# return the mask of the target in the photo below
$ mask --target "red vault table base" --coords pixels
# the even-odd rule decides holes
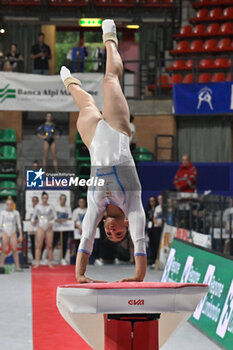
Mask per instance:
[[[57,288],[57,305],[61,314],[74,330],[95,350],[156,350],[163,345],[170,336],[182,323],[188,319],[195,310],[198,303],[204,298],[208,291],[208,285],[200,284],[194,284],[135,282],[130,282],[126,283],[120,283],[80,284],[61,286]]]
[[[104,321],[105,338],[104,345],[104,350],[112,350],[125,349],[140,350],[144,349],[149,350],[155,350],[159,349],[158,334],[158,325],[160,314],[136,314],[128,315],[130,314],[123,315],[114,314],[105,316]]]

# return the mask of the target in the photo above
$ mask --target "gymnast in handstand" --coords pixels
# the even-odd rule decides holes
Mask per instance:
[[[135,272],[133,277],[123,279],[123,281],[143,281],[146,271],[145,222],[145,215],[141,200],[141,186],[130,150],[129,143],[131,133],[130,126],[130,115],[128,106],[119,82],[123,69],[122,61],[117,49],[118,44],[114,20],[104,20],[102,25],[103,39],[107,53],[106,71],[103,83],[103,94],[104,100],[102,114],[97,108],[93,97],[82,89],[80,81],[71,76],[70,71],[65,67],[61,67],[61,78],[80,111],[77,123],[77,128],[83,141],[90,151],[92,171],[90,175],[104,180],[104,185],[88,189],[88,208],[82,224],[82,236],[76,260],[76,278],[79,283],[96,282],[92,279],[88,278],[85,274],[90,255],[92,251],[97,227],[106,210],[107,215],[104,225],[106,235],[111,241],[119,242],[125,238],[128,226],[134,246],[135,264]]]

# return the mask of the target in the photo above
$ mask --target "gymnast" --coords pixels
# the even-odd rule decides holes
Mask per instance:
[[[121,88],[119,80],[122,74],[123,68],[122,61],[117,49],[118,43],[115,24],[113,20],[107,19],[102,22],[103,38],[107,53],[106,72],[103,83],[103,94],[104,100],[102,114],[98,110],[93,97],[81,88],[81,81],[71,76],[70,72],[66,67],[62,67],[60,72],[61,78],[80,111],[77,123],[77,128],[83,141],[90,151],[91,163],[91,176],[104,178],[104,186],[88,188],[88,208],[82,224],[82,236],[78,251],[76,262],[76,278],[79,283],[98,282],[85,276],[85,274],[90,255],[92,251],[97,227],[106,210],[107,215],[104,225],[107,238],[114,242],[120,242],[126,237],[128,225],[134,246],[135,264],[135,272],[133,277],[123,279],[123,281],[143,281],[145,276],[147,263],[146,258],[145,235],[145,215],[141,200],[141,186],[130,150],[129,143],[131,133],[129,109]]]

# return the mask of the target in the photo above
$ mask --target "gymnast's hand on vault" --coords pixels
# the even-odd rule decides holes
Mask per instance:
[[[142,278],[135,276],[127,278],[126,278],[120,281],[121,282],[141,282],[144,280]]]
[[[80,283],[106,283],[106,281],[102,281],[96,280],[91,279],[83,275],[84,276],[79,276],[77,277],[77,281]]]

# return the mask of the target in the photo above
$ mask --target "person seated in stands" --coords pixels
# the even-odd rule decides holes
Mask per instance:
[[[182,160],[182,162],[175,176],[174,181],[174,185],[177,191],[182,192],[195,192],[196,188],[196,184],[198,173],[196,167],[192,164],[189,156],[187,155],[183,155]]]
[[[11,65],[12,69],[12,71],[17,71],[15,72],[22,71],[22,64],[23,58],[19,51],[18,50],[17,45],[14,43],[13,42],[10,46],[10,50],[9,51],[6,55],[6,57],[9,61]]]
[[[13,71],[12,68],[11,64],[9,60],[5,60],[4,62],[3,69],[4,72],[12,72]]]

